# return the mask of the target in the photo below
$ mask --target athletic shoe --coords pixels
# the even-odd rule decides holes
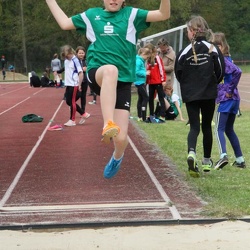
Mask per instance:
[[[110,121],[108,121],[108,124],[103,128],[102,135],[102,140],[100,140],[106,143],[110,143],[110,142],[112,138],[117,136],[117,135],[120,131],[119,125],[118,127],[114,122]]]
[[[137,120],[138,122],[142,122],[144,120],[142,118],[138,118]]]
[[[199,177],[200,176],[198,166],[196,162],[195,156],[193,154],[189,154],[187,160],[188,165],[188,169],[190,176],[194,177],[195,178]]]
[[[69,120],[68,122],[64,123],[64,125],[69,127],[74,126],[76,125],[75,121]]]
[[[228,164],[229,160],[228,162],[228,158],[225,154],[225,156],[215,163],[214,169],[216,170],[217,169],[221,169]]]
[[[79,123],[80,124],[86,123],[85,122],[86,120],[85,119],[82,115],[80,120]]]
[[[150,115],[149,118],[150,123],[157,123],[157,122],[154,116]]]
[[[122,160],[123,160],[123,156],[118,160],[114,159],[114,158],[113,154],[110,160],[106,166],[105,165],[104,172],[104,177],[108,179],[111,178],[116,175],[120,168]]]
[[[149,119],[150,121],[150,123],[165,123],[165,119],[163,117],[164,120],[158,118],[154,116],[150,115]]]
[[[55,125],[50,127],[49,126],[48,131],[58,131],[63,129],[62,125]]]
[[[87,103],[89,103],[91,105],[95,105],[96,103],[96,101],[94,99],[91,103],[91,101]]]
[[[245,161],[240,163],[239,163],[235,161],[232,165],[232,166],[240,168],[246,168],[246,166]]]
[[[213,162],[210,158],[210,162],[211,163],[207,164],[202,163],[202,168],[203,172],[210,172],[212,168],[213,164]]]
[[[86,119],[90,117],[90,114],[86,112],[81,116]]]

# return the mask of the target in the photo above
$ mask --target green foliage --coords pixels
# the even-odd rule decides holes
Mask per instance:
[[[59,53],[61,46],[68,43],[74,47],[81,45],[87,47],[88,43],[85,37],[79,34],[75,31],[65,31],[61,30],[47,7],[46,1],[22,0],[12,1],[2,0],[0,3],[0,20],[1,24],[0,29],[0,54],[4,54],[9,64],[15,64],[16,68],[22,68],[23,61],[22,26],[21,28],[20,2],[22,1],[23,5],[24,19],[24,32],[26,43],[28,70],[43,70],[45,66],[50,64],[50,60],[55,52]],[[250,17],[250,6],[247,0],[238,1],[224,0],[213,1],[205,0],[176,0],[171,2],[171,18],[166,21],[151,24],[150,28],[141,34],[141,37],[146,36],[185,24],[186,20],[193,14],[201,14],[208,22],[213,31],[222,31],[226,33],[231,49],[231,53],[235,60],[244,59],[250,59],[250,42],[250,27],[249,23]],[[58,3],[68,16],[74,15],[87,9],[88,8],[98,6],[102,7],[103,3],[99,0],[76,0],[72,1],[58,0]],[[127,4],[135,7],[152,10],[159,8],[160,1],[144,0],[126,0]]]

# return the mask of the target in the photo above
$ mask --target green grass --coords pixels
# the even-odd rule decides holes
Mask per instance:
[[[238,66],[242,71],[244,73],[250,73],[250,65],[238,65]]]
[[[138,126],[147,134],[149,143],[155,142],[161,150],[176,166],[179,172],[183,173],[187,182],[197,193],[207,204],[202,212],[204,216],[213,217],[224,217],[232,219],[250,215],[250,168],[247,164],[247,169],[240,169],[233,167],[229,164],[223,168],[223,170],[212,171],[206,174],[201,172],[201,178],[194,178],[190,177],[187,171],[187,165],[186,161],[187,153],[187,135],[189,131],[189,126],[184,125],[187,123],[179,121],[169,121],[164,124],[150,124],[138,122]],[[246,163],[249,164],[250,160],[250,146],[249,148],[250,135],[249,126],[250,114],[250,110],[242,110],[242,116],[237,117],[235,124],[235,130],[239,138]],[[203,155],[202,142],[202,133],[200,133],[197,145],[197,156],[200,164]],[[219,159],[219,153],[216,141],[214,137],[214,141],[212,155],[214,162]],[[137,94],[133,94],[132,99],[131,116],[136,116],[136,110]],[[230,144],[227,140],[227,148],[230,164],[234,162],[235,158]],[[185,105],[183,105],[182,110],[184,118],[187,119]]]

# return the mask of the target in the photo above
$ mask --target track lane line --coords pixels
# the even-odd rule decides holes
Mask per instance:
[[[0,94],[0,96],[2,96],[18,91],[22,90],[20,89],[28,88],[28,86],[25,86],[14,90],[12,90],[8,92],[6,92],[2,94]]]
[[[241,101],[246,102],[250,102],[250,100],[248,100],[241,98]]]
[[[50,125],[54,119],[61,107],[64,102],[64,100],[62,100],[53,116],[48,123],[43,132],[39,137],[39,138],[35,145],[31,151],[28,156],[25,160],[18,172],[13,181],[8,188],[0,202],[0,209],[2,208],[10,197],[12,193],[19,181],[21,177],[29,162],[39,146],[45,135]]]
[[[128,135],[128,139],[131,146],[139,159],[143,165],[146,171],[150,177],[152,181],[156,187],[158,191],[164,200],[168,205],[172,215],[174,219],[181,219],[181,217],[177,209],[173,204],[160,183],[159,182],[153,173],[149,166],[132,141]]]
[[[25,99],[14,105],[8,109],[7,109],[4,111],[0,113],[0,115],[1,115],[9,111],[18,106],[24,102],[30,99],[32,97],[30,96]],[[41,91],[45,91],[44,90],[43,88],[42,90],[40,90],[32,94],[33,95],[35,95],[41,92]]]
[[[31,98],[32,97],[28,97],[22,101],[18,103],[6,110],[0,113],[0,115],[1,115],[9,111],[18,106],[24,102]]]
[[[95,204],[73,205],[59,205],[37,206],[33,206],[3,207],[9,198],[14,189],[21,177],[27,165],[43,138],[51,122],[50,121],[40,137],[37,143],[29,155],[20,169],[14,180],[6,192],[3,198],[0,203],[0,212],[31,212],[54,211],[65,211],[88,210],[116,209],[128,209],[165,208],[169,209],[174,219],[181,219],[181,217],[175,206],[174,206],[166,193],[154,175],[146,162],[130,138],[129,137],[129,142],[131,146],[143,165],[157,189],[163,198],[164,202],[142,202],[122,203],[100,204]],[[61,106],[64,101],[62,101],[54,115],[51,120],[55,117]]]

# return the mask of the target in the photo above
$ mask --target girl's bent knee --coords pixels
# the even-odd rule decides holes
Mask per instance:
[[[128,137],[126,136],[118,135],[118,136],[114,138],[114,142],[118,145],[126,145],[128,142]]]
[[[111,76],[110,75],[112,76],[115,75],[118,75],[118,70],[116,66],[112,65],[105,65],[105,67],[104,65],[105,69],[103,73],[105,75]]]

